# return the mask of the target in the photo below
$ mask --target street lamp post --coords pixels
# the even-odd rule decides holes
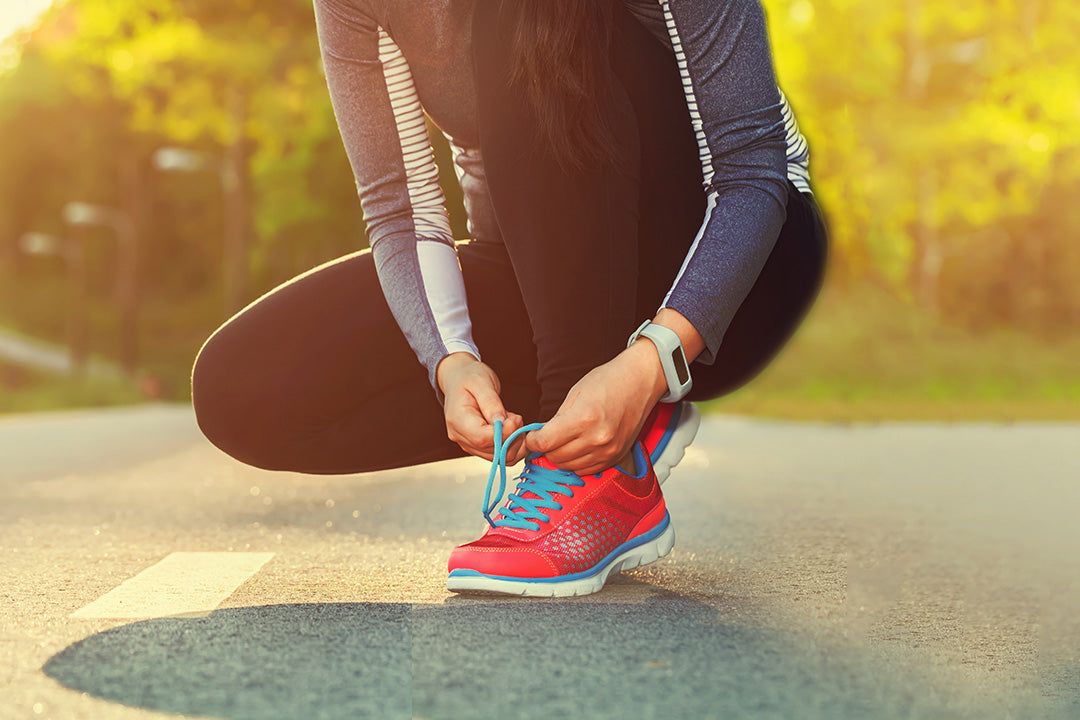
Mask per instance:
[[[153,162],[156,169],[163,172],[213,172],[218,176],[222,190],[224,214],[224,238],[223,259],[224,309],[226,318],[239,310],[245,303],[247,295],[247,200],[240,169],[243,158],[239,151],[232,151],[224,158],[200,151],[168,146],[157,149],[153,156]]]
[[[86,283],[85,275],[84,244],[78,236],[80,230],[92,226],[110,227],[115,232],[118,243],[117,268],[115,278],[115,296],[121,311],[121,364],[127,374],[133,374],[136,368],[138,351],[137,329],[138,323],[137,270],[137,241],[134,223],[126,213],[113,208],[81,202],[69,202],[62,209],[63,220],[71,229],[74,241],[69,244],[69,264],[72,268],[73,287],[78,295],[76,302],[80,305],[85,305]],[[80,325],[85,332],[85,321]]]
[[[27,254],[40,256],[53,255],[63,259],[69,279],[68,318],[67,326],[70,372],[80,375],[85,371],[88,358],[86,300],[87,289],[85,259],[82,243],[74,241],[71,237],[65,238],[41,232],[29,232],[20,237],[19,242],[20,249]]]

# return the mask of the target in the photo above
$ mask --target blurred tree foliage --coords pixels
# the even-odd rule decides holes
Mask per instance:
[[[1080,184],[1080,56],[1075,39],[1080,31],[1080,4],[1066,0],[905,0],[890,4],[859,0],[766,0],[779,74],[811,141],[813,177],[829,216],[835,251],[835,279],[872,276],[942,318],[978,328],[1004,323],[1049,336],[1080,330],[1080,251],[1077,246],[1080,214],[1061,201]]]
[[[194,347],[221,319],[224,205],[220,178],[213,173],[161,173],[151,162],[156,148],[178,145],[241,160],[247,190],[249,297],[320,262],[366,246],[353,182],[337,133],[321,70],[310,0],[71,0],[51,10],[39,28],[9,41],[0,58],[19,57],[0,73],[0,318],[37,334],[64,337],[63,263],[19,252],[19,236],[34,229],[63,234],[59,211],[66,201],[81,200],[117,206],[132,215],[139,229],[145,365],[175,377],[178,395]],[[872,278],[946,320],[977,328],[1006,324],[1048,336],[1080,330],[1080,215],[1069,202],[1080,188],[1080,52],[1080,6],[1070,0],[906,0],[888,4],[861,0],[766,0],[779,76],[811,143],[813,177],[833,230],[833,282]],[[112,352],[107,308],[115,248],[104,230],[90,234],[93,301],[99,305],[101,352]],[[464,221],[445,145],[438,147],[456,233],[464,237]]]

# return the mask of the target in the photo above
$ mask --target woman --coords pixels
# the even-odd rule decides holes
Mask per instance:
[[[193,396],[201,428],[224,451],[259,467],[321,473],[358,472],[438,460],[467,453],[511,462],[531,451],[521,482],[482,538],[452,555],[450,587],[530,594],[574,594],[598,590],[609,572],[652,560],[670,550],[673,535],[653,468],[674,463],[696,428],[692,406],[656,402],[714,398],[744,383],[764,366],[791,334],[819,289],[824,266],[826,238],[808,186],[805,145],[773,76],[763,13],[757,0],[397,0],[314,0],[326,73],[341,133],[357,179],[372,249],[322,266],[272,292],[226,323],[204,345],[193,372]],[[424,110],[452,139],[474,240],[454,246],[424,128]],[[513,445],[526,420],[547,421]],[[627,346],[627,338],[648,317],[652,323]]]

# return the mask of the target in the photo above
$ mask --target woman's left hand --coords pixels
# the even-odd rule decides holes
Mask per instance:
[[[550,461],[559,467],[581,475],[598,473],[616,464],[629,451],[649,413],[663,395],[667,387],[655,347],[648,341],[635,343],[608,362],[592,370],[573,386],[556,415],[541,429],[527,434],[526,443],[530,450],[544,453]]]

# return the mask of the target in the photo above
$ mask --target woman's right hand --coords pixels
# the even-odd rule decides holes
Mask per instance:
[[[448,437],[468,453],[489,460],[493,460],[494,442],[494,424],[497,419],[503,422],[503,437],[507,436],[524,425],[522,416],[506,412],[500,397],[500,382],[494,370],[467,352],[451,353],[438,364],[435,378],[444,396],[444,412]],[[526,453],[523,440],[519,440],[507,455],[508,464],[517,463]]]

